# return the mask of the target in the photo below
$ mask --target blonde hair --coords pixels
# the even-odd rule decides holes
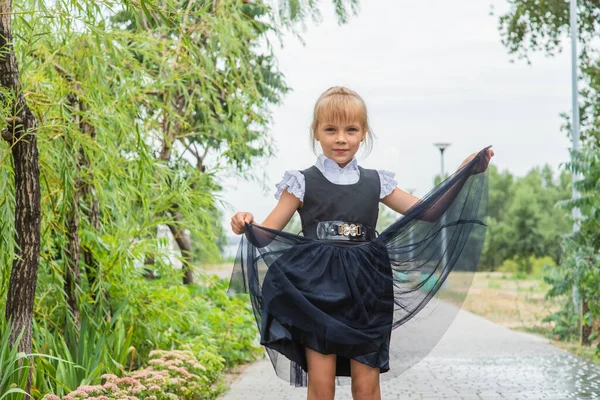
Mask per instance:
[[[366,134],[364,141],[365,153],[369,154],[372,149],[374,135],[369,125],[366,103],[359,94],[352,90],[341,86],[334,86],[322,93],[315,104],[313,118],[310,131],[313,150],[316,154],[316,139],[315,134],[320,122],[325,121],[339,123],[356,120],[361,121],[363,130]]]

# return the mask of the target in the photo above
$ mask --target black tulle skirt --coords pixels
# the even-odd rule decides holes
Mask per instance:
[[[264,345],[277,376],[296,386],[307,386],[307,368],[306,347],[324,354],[336,354],[336,384],[348,384],[351,373],[351,359],[380,370],[382,381],[398,376],[427,355],[443,335],[460,309],[476,270],[485,235],[487,211],[487,174],[483,165],[485,148],[472,161],[441,183],[373,240],[364,242],[336,242],[313,239],[252,224],[247,224],[237,254],[228,293],[249,293],[260,334],[260,343]]]

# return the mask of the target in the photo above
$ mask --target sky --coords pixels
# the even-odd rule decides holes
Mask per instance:
[[[276,50],[279,66],[292,90],[273,111],[272,135],[277,150],[275,157],[255,161],[253,168],[261,180],[247,180],[232,173],[220,175],[225,190],[217,197],[224,214],[223,224],[230,233],[230,218],[237,211],[252,211],[256,222],[261,223],[276,205],[275,186],[287,169],[304,169],[314,164],[316,157],[308,140],[313,105],[321,93],[331,86],[342,85],[357,91],[367,104],[371,126],[376,136],[373,151],[366,157],[358,157],[359,164],[366,168],[395,171],[399,187],[405,190],[412,189],[417,197],[426,194],[433,186],[434,176],[440,172],[440,153],[432,144],[440,141],[452,143],[445,153],[446,171],[453,172],[468,155],[492,144],[495,154],[491,163],[520,177],[533,167],[548,164],[556,171],[561,163],[567,161],[570,139],[559,129],[564,122],[559,113],[571,111],[571,68],[569,50],[550,59],[540,54],[532,54],[532,64],[513,59],[502,44],[498,26],[498,14],[507,9],[507,0],[408,1],[402,0],[362,0],[359,14],[341,27],[337,23],[329,0],[321,0],[324,20],[319,24],[308,23],[306,32],[302,34],[305,44],[290,35],[284,39],[282,48]],[[492,5],[497,16],[490,15]]]

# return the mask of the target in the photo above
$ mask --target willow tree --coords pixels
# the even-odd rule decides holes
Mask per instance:
[[[126,9],[114,18],[114,22],[136,35],[146,35],[145,48],[134,46],[130,47],[150,77],[146,93],[156,95],[144,103],[143,114],[155,117],[156,124],[148,130],[159,144],[157,158],[170,168],[177,168],[174,159],[188,160],[200,174],[206,172],[206,159],[209,154],[216,156],[218,165],[213,165],[213,171],[220,167],[232,165],[242,172],[255,158],[271,155],[271,146],[267,133],[270,105],[279,102],[281,96],[288,91],[281,73],[276,69],[275,60],[270,47],[262,47],[269,32],[280,33],[278,29],[293,28],[294,24],[318,13],[314,2],[291,1],[282,3],[275,9],[267,2],[255,2],[231,0],[218,1],[208,0],[196,1],[182,0],[165,3],[166,8],[141,14],[131,9]],[[168,225],[184,257],[184,284],[193,282],[192,261],[192,244],[186,228],[190,218],[183,215],[179,201],[174,201],[168,212],[170,221]],[[346,2],[335,1],[340,21],[347,19]]]
[[[0,5],[0,82],[3,114],[0,123],[0,128],[3,139],[8,142],[13,161],[15,189],[14,227],[15,245],[6,306],[6,319],[11,322],[11,341],[15,340],[19,333],[24,332],[19,345],[20,350],[27,353],[31,352],[33,306],[34,302],[37,277],[40,242],[40,189],[38,155],[36,135],[37,119],[26,102],[21,81],[19,68],[13,46],[12,21],[12,0],[1,0]],[[3,238],[3,244],[9,243],[7,239]]]
[[[235,1],[179,1],[166,4],[169,8],[140,14],[134,9],[127,9],[116,15],[114,20],[137,37],[144,37],[143,46],[133,42],[129,48],[145,69],[145,74],[150,78],[143,85],[148,96],[142,104],[140,112],[151,117],[147,119],[145,130],[158,145],[156,157],[169,168],[186,168],[186,160],[199,173],[205,173],[207,168],[205,160],[210,151],[226,164],[233,164],[240,168],[254,158],[269,154],[270,148],[266,134],[269,104],[276,103],[287,90],[281,75],[275,68],[272,56],[257,51],[258,39],[267,29],[267,25],[257,20],[268,11],[263,6]],[[180,197],[174,192],[174,199],[166,213],[167,223],[182,252],[184,260],[184,283],[192,283],[192,244],[187,230],[191,214],[183,212]]]
[[[319,13],[313,0],[277,2],[277,7],[259,1],[163,2],[136,1],[108,2],[22,2],[15,11],[10,0],[0,1],[0,81],[2,101],[0,128],[4,142],[0,162],[3,187],[1,237],[2,300],[6,298],[6,317],[13,320],[12,338],[22,329],[26,331],[20,349],[30,351],[34,298],[38,282],[44,294],[40,317],[45,321],[79,320],[81,295],[90,304],[107,294],[107,280],[114,288],[130,274],[138,254],[150,252],[160,253],[155,240],[145,241],[161,222],[170,225],[180,240],[183,228],[211,237],[214,219],[206,218],[214,208],[213,193],[220,189],[213,179],[219,166],[232,165],[245,172],[254,158],[270,155],[269,109],[288,89],[276,68],[272,48],[258,46],[269,31],[280,35],[283,29],[297,30],[296,23]],[[342,23],[347,16],[346,7],[357,3],[334,0]],[[218,166],[207,166],[205,160],[210,151],[218,157]],[[19,71],[17,59],[27,68]],[[37,282],[39,270],[46,279]],[[188,282],[191,271],[188,257]]]

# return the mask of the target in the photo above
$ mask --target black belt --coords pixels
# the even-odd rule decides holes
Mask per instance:
[[[322,221],[318,222],[316,230],[318,239],[339,240],[364,241],[373,240],[376,236],[376,231],[373,227],[358,223],[335,220],[333,221]]]

